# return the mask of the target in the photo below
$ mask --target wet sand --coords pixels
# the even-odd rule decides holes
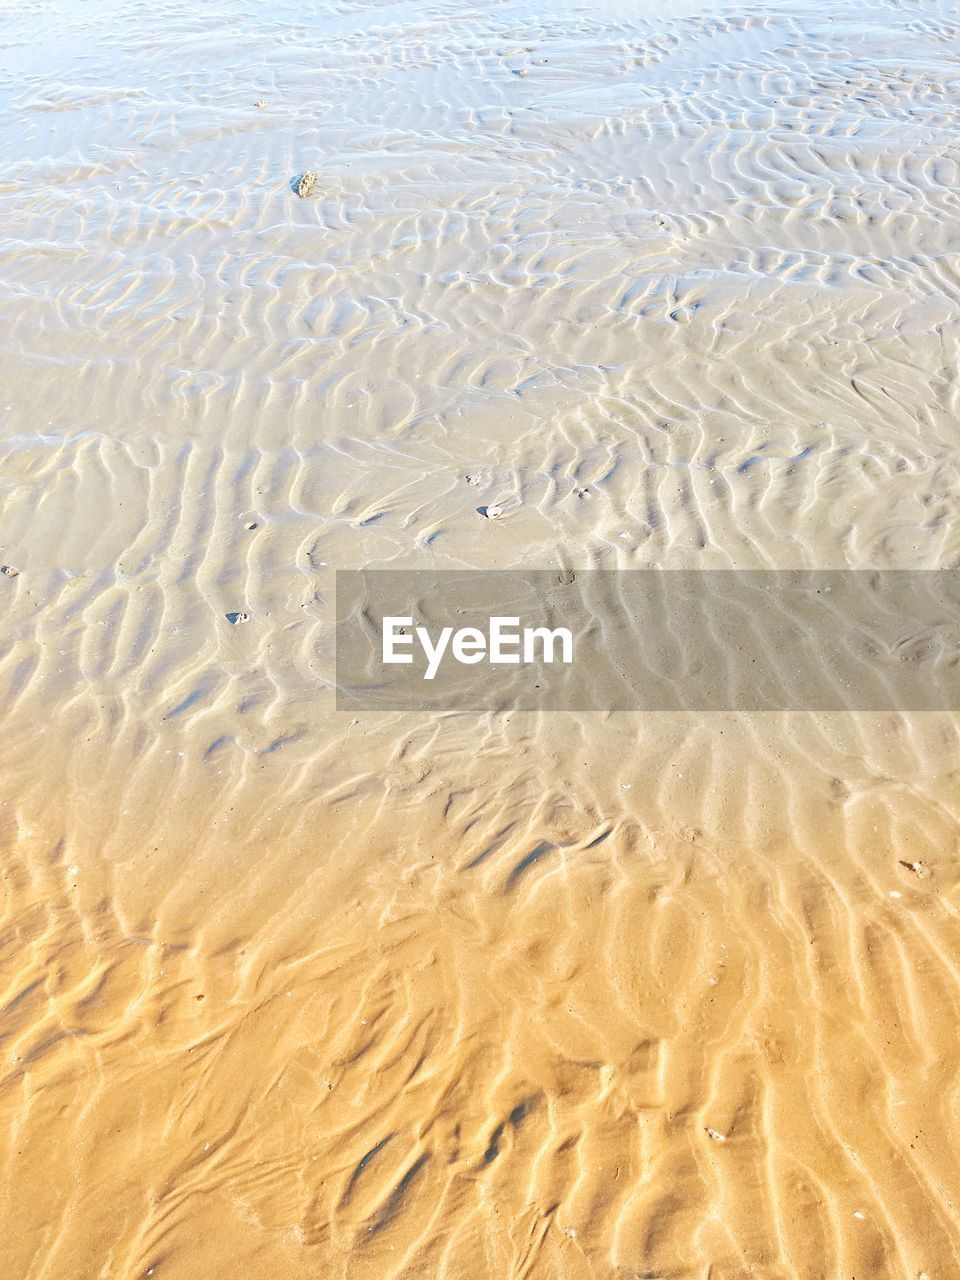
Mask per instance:
[[[0,118],[0,562],[16,572],[0,578],[0,1271],[16,1280],[241,1277],[485,1277],[946,1280],[959,1273],[960,908],[956,717],[932,714],[350,714],[335,710],[333,593],[336,568],[931,568],[956,566],[960,201],[960,23],[944,3],[683,7],[669,20],[653,6],[246,5],[57,4],[10,10]],[[319,178],[304,200],[292,188],[309,170]]]

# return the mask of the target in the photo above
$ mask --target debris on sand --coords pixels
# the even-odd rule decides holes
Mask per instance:
[[[249,621],[250,617],[249,613],[245,611],[235,611],[229,612],[225,615],[228,621],[234,626]]]
[[[477,508],[477,513],[487,519],[496,519],[501,517],[504,513],[502,507],[497,505],[482,506]]]
[[[262,109],[266,107],[266,103],[264,99],[260,98],[262,99],[257,99],[254,105],[258,109]]]
[[[11,578],[16,578],[19,574],[19,570],[10,565],[5,564],[0,567],[0,573]]]
[[[304,198],[308,197],[311,193],[317,182],[318,176],[315,172],[309,171],[302,174],[297,183],[297,193],[299,197]]]
[[[712,1140],[719,1143],[723,1143],[727,1140],[725,1135],[713,1128],[707,1127],[705,1131],[707,1135]]]

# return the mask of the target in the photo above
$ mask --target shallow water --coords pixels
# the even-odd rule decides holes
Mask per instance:
[[[0,660],[3,887],[0,993],[1,1236],[12,1277],[374,1276],[950,1277],[960,1262],[960,1152],[952,1125],[958,1042],[957,724],[948,715],[349,715],[334,708],[333,572],[338,568],[928,568],[956,566],[960,242],[960,22],[947,4],[652,5],[92,4],[6,5],[0,106],[0,562]],[[290,183],[316,170],[316,194],[301,201]]]

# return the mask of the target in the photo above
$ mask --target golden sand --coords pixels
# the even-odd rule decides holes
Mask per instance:
[[[11,12],[0,148],[0,563],[0,728],[0,1275],[7,1280],[197,1280],[201,1277],[490,1280],[951,1280],[960,1274],[960,866],[957,719],[944,714],[354,714],[335,710],[332,593],[335,568],[929,568],[955,565],[960,332],[960,23],[936,0],[749,8],[550,5],[162,5],[135,11],[57,1]]]

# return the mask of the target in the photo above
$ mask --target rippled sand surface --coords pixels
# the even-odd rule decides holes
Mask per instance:
[[[957,724],[949,715],[352,715],[334,710],[333,579],[335,568],[956,567],[960,373],[960,19],[936,0],[749,5],[373,3],[51,3],[5,5],[0,127],[0,543],[0,1017],[0,1271],[6,1280],[194,1280],[198,1277],[561,1280],[950,1280],[960,1274],[960,869]],[[306,200],[290,184],[310,169],[319,181]]]

